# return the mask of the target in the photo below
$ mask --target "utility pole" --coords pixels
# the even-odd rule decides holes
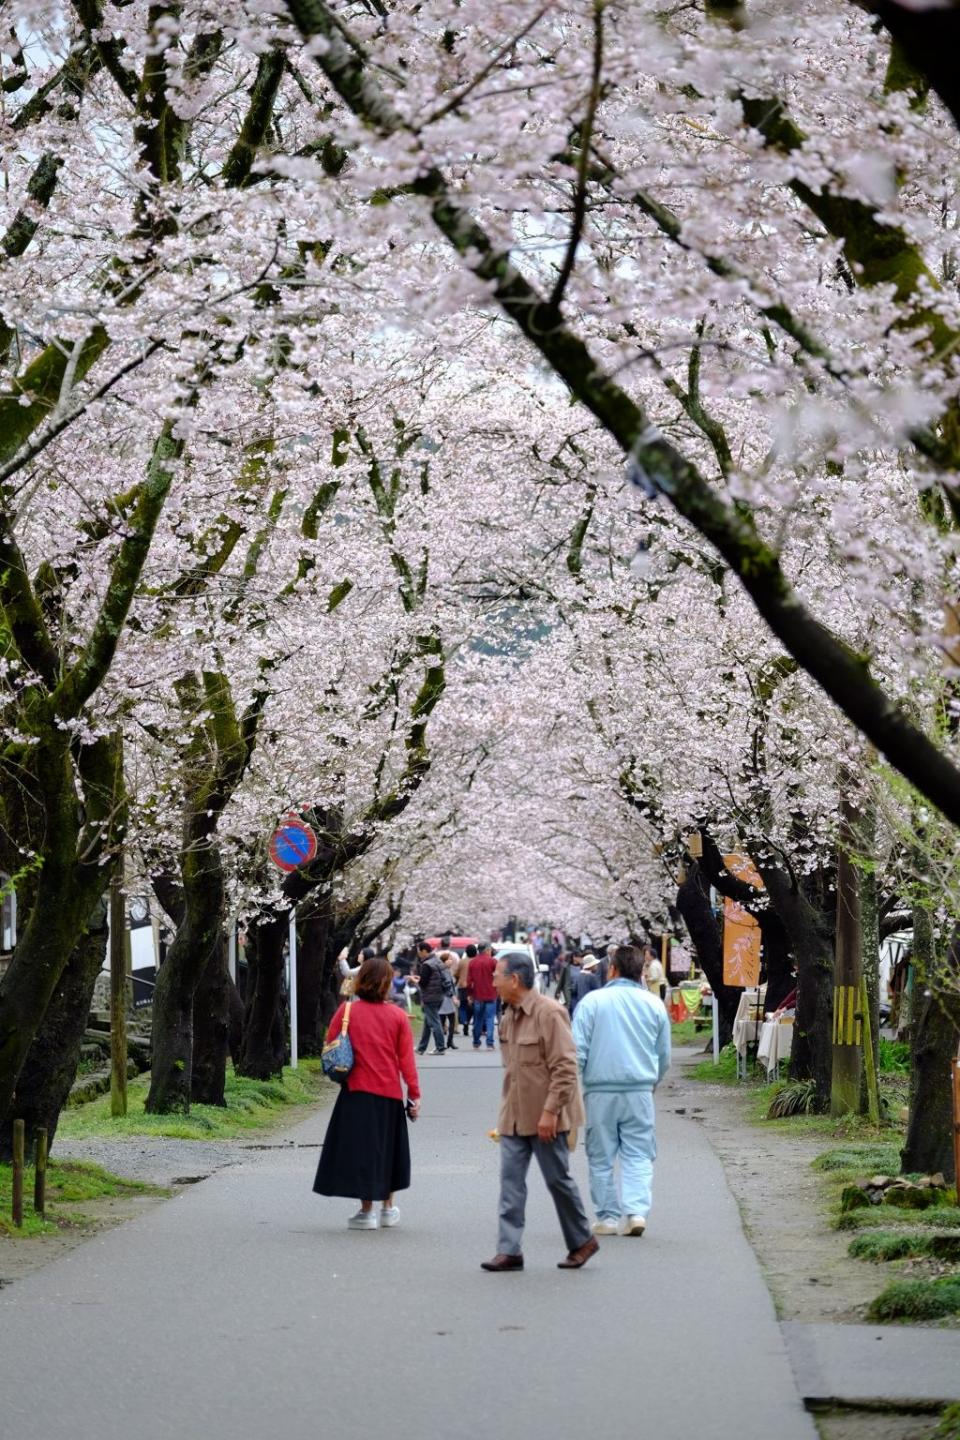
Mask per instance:
[[[831,1116],[859,1113],[861,1084],[862,1003],[861,992],[861,923],[859,877],[853,856],[857,837],[859,816],[855,806],[844,792],[841,802],[837,857],[837,907],[834,984]],[[844,773],[841,778],[841,791],[847,792],[850,777]]]
[[[126,955],[126,907],[123,889],[123,858],[117,861],[117,868],[110,888],[110,922],[109,931],[110,953],[111,1102],[111,1115],[116,1116],[127,1116],[127,996],[128,991]]]

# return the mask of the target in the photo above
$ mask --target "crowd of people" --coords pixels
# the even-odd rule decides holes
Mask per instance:
[[[434,1055],[457,1048],[456,1038],[471,1035],[474,1050],[501,1048],[504,1074],[496,1138],[502,1146],[498,1252],[481,1267],[494,1273],[522,1269],[526,1173],[534,1155],[553,1200],[568,1251],[559,1268],[578,1269],[598,1250],[598,1236],[643,1235],[652,1198],[653,1164],[656,1152],[653,1094],[670,1063],[670,1027],[662,996],[663,968],[652,946],[608,945],[599,956],[579,946],[544,957],[544,948],[514,941],[497,959],[487,944],[468,942],[459,953],[444,935],[438,943],[419,939],[410,955],[365,954],[356,968],[341,956],[344,999],[330,1023],[326,1041],[333,1048],[349,1033],[353,1059],[329,1122],[314,1185],[317,1194],[360,1199],[360,1209],[347,1221],[351,1229],[389,1227],[400,1221],[394,1194],[410,1185],[410,1152],[406,1123],[420,1114],[420,1089],[406,999],[412,989],[419,994],[424,1016],[417,1052],[423,1056],[432,1039]],[[589,1223],[568,1159],[583,1124],[595,1221]]]

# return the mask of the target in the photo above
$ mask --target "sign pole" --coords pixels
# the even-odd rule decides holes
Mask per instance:
[[[953,1104],[955,1187],[956,1203],[960,1207],[960,1051],[958,1057],[952,1064],[952,1098]]]
[[[297,946],[296,911],[295,907],[290,910],[288,953],[289,958],[290,1039],[291,1068],[298,1069],[298,1015],[297,992]]]
[[[719,1038],[719,1005],[715,992],[712,996],[712,1017],[713,1027],[712,1038],[713,1060],[714,1065],[719,1064],[719,1055],[720,1051]]]
[[[228,937],[228,971],[231,979],[236,984],[237,974],[237,924],[235,918],[231,918]]]

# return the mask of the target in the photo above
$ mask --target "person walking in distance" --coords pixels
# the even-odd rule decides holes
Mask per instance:
[[[435,960],[441,967],[441,982],[443,989],[443,996],[439,1009],[439,1017],[448,1050],[457,1050],[455,1041],[457,1022],[457,1004],[456,969],[458,962],[458,957],[454,951],[448,947],[435,952]]]
[[[471,959],[468,970],[468,987],[473,1006],[473,1050],[481,1049],[481,1035],[485,1036],[487,1050],[495,1049],[497,992],[494,982],[496,961],[484,943],[477,954]]]
[[[573,1033],[583,1085],[587,1119],[586,1148],[596,1220],[594,1234],[615,1235],[643,1236],[651,1203],[653,1164],[656,1154],[653,1092],[670,1067],[670,1025],[665,1006],[643,985],[643,957],[635,947],[620,946],[611,961],[609,983],[579,1000],[573,1022]],[[619,1160],[619,1192],[615,1169]]]
[[[496,964],[496,985],[504,1005],[501,1027],[501,1053],[504,1066],[503,1091],[498,1123],[501,1152],[498,1252],[480,1268],[495,1272],[523,1269],[522,1241],[525,1217],[527,1171],[534,1154],[553,1200],[568,1251],[558,1268],[578,1269],[599,1249],[569,1167],[569,1134],[583,1122],[583,1110],[578,1086],[576,1054],[566,1008],[534,989],[534,962],[527,956],[518,954],[503,957]]]
[[[419,968],[418,973],[420,996],[424,1019],[423,1028],[418,1047],[418,1054],[423,1055],[426,1051],[430,1036],[434,1041],[434,1054],[445,1054],[445,1044],[439,1012],[444,996],[441,966],[434,955],[431,946],[424,941],[417,946]]]
[[[365,959],[358,970],[352,997],[338,1008],[330,1024],[326,1039],[332,1042],[341,1032],[349,1003],[348,1034],[353,1046],[354,1062],[337,1099],[327,1127],[313,1189],[318,1194],[360,1199],[360,1209],[348,1221],[349,1229],[372,1230],[397,1225],[401,1215],[394,1203],[394,1192],[410,1187],[411,1165],[402,1083],[406,1086],[408,1115],[415,1120],[419,1114],[420,1092],[408,1017],[395,1006],[385,1003],[394,974],[386,956]],[[379,1217],[374,1207],[381,1202]]]
[[[456,976],[459,1004],[459,1019],[464,1037],[469,1034],[472,1015],[472,1007],[470,999],[468,971],[470,962],[478,953],[476,944],[468,944],[458,963]]]

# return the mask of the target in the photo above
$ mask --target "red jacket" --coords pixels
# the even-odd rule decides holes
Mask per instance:
[[[496,1001],[497,993],[493,983],[493,978],[496,962],[493,956],[487,952],[482,952],[471,960],[468,970],[468,988],[474,1000],[481,1002]]]
[[[354,1000],[351,1005],[348,1034],[353,1046],[354,1063],[346,1082],[348,1091],[360,1091],[402,1100],[401,1075],[406,1083],[408,1097],[412,1100],[420,1098],[419,1080],[414,1058],[411,1024],[405,1011],[393,1004]],[[333,1040],[340,1032],[345,1005],[340,1004],[327,1031],[327,1041]]]

